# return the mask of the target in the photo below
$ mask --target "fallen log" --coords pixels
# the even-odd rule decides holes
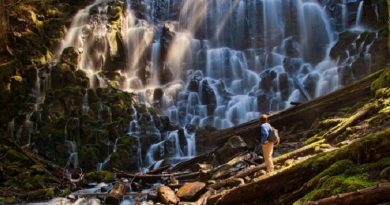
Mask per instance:
[[[206,153],[195,157],[193,158],[179,163],[169,169],[170,172],[174,172],[181,171],[186,169],[190,169],[191,170],[195,164],[200,163],[209,162],[212,160],[214,152],[216,151],[216,148],[215,148],[209,152]]]
[[[134,174],[126,173],[120,170],[114,168],[115,173],[117,177],[120,177],[131,178],[134,180],[140,179],[150,181],[156,180],[160,180],[165,178],[167,179],[171,177],[175,177],[177,179],[184,179],[193,177],[199,175],[199,172],[182,172],[166,174],[146,174],[138,173]]]
[[[163,166],[159,168],[152,170],[148,171],[147,174],[156,174],[161,173],[166,170],[170,168],[170,165],[166,165],[164,166]]]
[[[340,194],[335,196],[333,196],[316,201],[311,201],[304,204],[306,205],[339,205],[352,204],[357,205],[374,204],[378,204],[390,201],[390,182],[386,183],[382,183],[375,187],[368,188],[347,193]]]
[[[213,189],[217,190],[223,187],[234,187],[245,184],[245,181],[241,178],[230,178],[223,180],[219,181],[216,183],[209,186],[210,187]]]
[[[329,131],[329,132],[324,135],[325,138],[327,142],[331,142],[333,140],[339,135],[346,130],[346,128],[352,125],[358,121],[359,120],[360,120],[373,110],[374,106],[372,105],[356,113],[352,116],[348,118]]]
[[[279,200],[279,197],[298,189],[302,186],[309,180],[320,173],[329,166],[341,159],[349,159],[353,161],[365,160],[362,162],[370,162],[370,160],[375,160],[375,158],[371,158],[359,159],[362,157],[358,154],[350,154],[353,153],[363,153],[368,143],[373,150],[374,150],[383,157],[390,156],[390,152],[387,148],[390,146],[389,142],[385,140],[390,132],[389,128],[386,130],[371,134],[361,139],[356,141],[347,147],[344,147],[334,151],[323,153],[304,161],[299,162],[291,167],[280,170],[274,175],[264,175],[254,180],[254,182],[239,186],[228,191],[219,198],[215,204],[219,205],[238,204],[249,202],[256,204],[256,199],[266,204],[272,204]],[[295,196],[296,200],[303,196],[302,192],[299,196]],[[286,204],[290,204],[295,201],[286,201]]]

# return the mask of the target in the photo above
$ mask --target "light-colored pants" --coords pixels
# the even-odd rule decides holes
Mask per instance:
[[[268,142],[270,143],[262,144],[262,148],[264,161],[267,171],[268,172],[272,172],[274,171],[274,167],[272,157],[274,145],[273,142]]]

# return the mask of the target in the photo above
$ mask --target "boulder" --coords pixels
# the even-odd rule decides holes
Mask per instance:
[[[173,190],[167,186],[160,186],[157,191],[160,199],[164,204],[177,204],[180,200],[175,194]]]
[[[200,196],[205,189],[206,185],[205,183],[201,182],[193,182],[191,183],[186,183],[182,186],[181,186],[177,192],[177,196],[181,199],[188,200],[194,200],[199,196]]]
[[[224,163],[228,161],[233,157],[239,153],[243,152],[243,151],[247,150],[248,147],[244,140],[239,136],[235,135],[235,136],[230,137],[228,141],[220,148],[216,151],[216,156],[217,160],[221,163]]]

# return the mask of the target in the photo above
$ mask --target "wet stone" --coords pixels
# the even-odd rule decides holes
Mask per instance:
[[[180,200],[175,194],[173,190],[167,186],[160,186],[158,189],[158,195],[161,201],[165,204],[177,204]]]
[[[206,184],[202,182],[195,182],[191,183],[187,183],[180,187],[177,193],[177,196],[181,199],[188,200],[192,200],[194,199],[201,194],[204,190],[206,186]]]

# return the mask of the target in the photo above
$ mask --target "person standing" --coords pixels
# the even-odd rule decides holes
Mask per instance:
[[[274,146],[274,142],[269,141],[268,138],[269,137],[272,130],[272,128],[270,124],[269,125],[268,116],[265,114],[264,114],[260,116],[260,140],[262,147],[264,161],[266,168],[267,172],[269,173],[274,171],[273,159],[272,158],[273,150]]]

